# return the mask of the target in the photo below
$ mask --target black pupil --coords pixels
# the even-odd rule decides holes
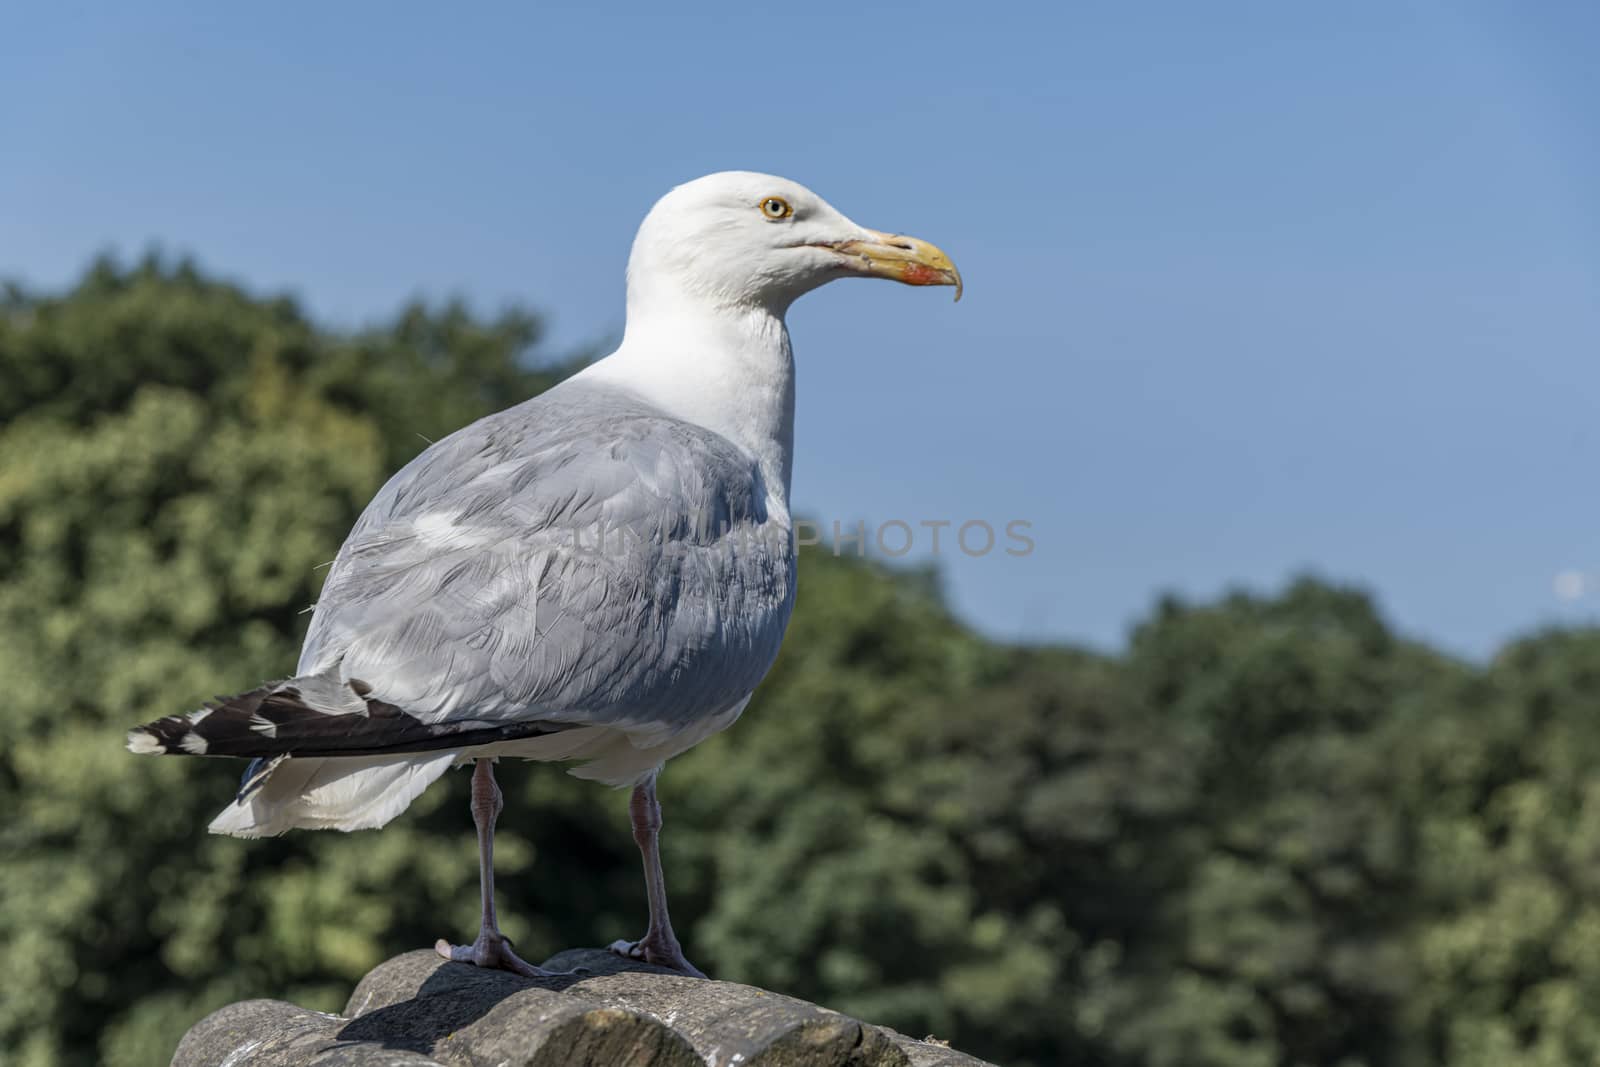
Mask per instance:
[[[782,212],[782,204],[778,201],[774,199],[767,202],[767,206],[769,214],[778,214]]]

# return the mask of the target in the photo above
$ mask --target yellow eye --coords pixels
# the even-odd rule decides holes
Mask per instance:
[[[780,197],[769,197],[761,202],[760,208],[765,217],[772,220],[779,220],[793,216],[793,209],[787,201]]]

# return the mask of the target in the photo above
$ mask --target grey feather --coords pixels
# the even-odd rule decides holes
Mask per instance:
[[[774,510],[756,462],[729,440],[602,385],[574,381],[465,428],[431,446],[392,478],[365,511],[332,566],[315,612],[297,673],[363,681],[375,697],[427,722],[468,719],[614,726],[645,737],[668,737],[747,698],[774,660],[794,601],[795,559],[790,521],[781,506]]]

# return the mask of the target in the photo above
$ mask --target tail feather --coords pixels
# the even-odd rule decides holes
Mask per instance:
[[[457,760],[456,753],[446,753],[381,757],[281,759],[256,777],[253,787],[244,792],[215,817],[208,828],[214,833],[243,837],[275,836],[291,829],[335,829],[347,831],[378,828],[392,820]]]
[[[430,722],[375,697],[364,683],[326,674],[297,677],[217,700],[192,713],[165,717],[130,730],[127,741],[128,750],[143,754],[180,754],[261,758],[269,760],[279,756],[312,757],[349,757],[434,752],[529,738],[565,729],[565,725],[543,722],[496,722],[472,719]],[[249,773],[240,791],[250,788]]]

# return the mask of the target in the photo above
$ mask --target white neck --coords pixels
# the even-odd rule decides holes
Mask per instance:
[[[750,453],[756,460],[769,489],[787,511],[791,480],[795,402],[795,373],[790,339],[781,312],[750,306],[729,307],[690,302],[654,307],[631,299],[624,338],[617,351],[581,372],[586,379],[602,380],[627,389],[671,415],[715,431]]]

